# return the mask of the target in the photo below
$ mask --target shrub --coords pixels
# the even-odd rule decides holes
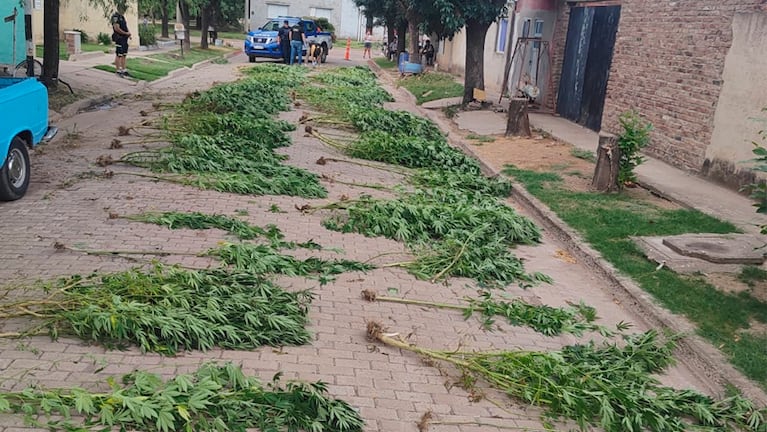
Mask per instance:
[[[645,121],[635,111],[628,111],[620,115],[619,120],[620,125],[623,130],[618,139],[618,145],[620,149],[620,160],[618,178],[618,183],[620,187],[627,184],[636,182],[636,175],[633,169],[645,160],[639,153],[641,149],[647,146],[650,142],[650,138],[649,134],[653,128],[651,124]]]
[[[101,45],[108,46],[112,44],[111,36],[108,34],[101,32],[97,35],[97,42]]]
[[[140,25],[139,28],[139,37],[140,45],[147,46],[156,44],[156,30],[154,25]]]
[[[88,43],[90,40],[90,38],[88,34],[83,30],[75,28],[75,29],[72,30],[75,31],[80,32],[81,43]]]

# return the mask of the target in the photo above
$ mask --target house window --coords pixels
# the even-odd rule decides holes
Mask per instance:
[[[534,37],[541,37],[543,36],[544,22],[545,21],[541,20],[537,19],[535,22],[534,31]]]
[[[529,37],[530,35],[531,20],[526,18],[523,22],[522,31],[522,37],[525,38]]]
[[[314,17],[330,19],[332,17],[332,13],[333,9],[327,8],[318,8],[314,7],[310,9],[310,15]]]
[[[506,46],[508,38],[508,32],[509,22],[508,18],[501,18],[498,23],[498,29],[496,45],[496,53],[504,53],[506,50]]]
[[[33,9],[38,9],[38,10],[42,9],[42,0],[34,0]]]
[[[288,5],[276,4],[267,4],[267,18],[275,18],[281,16],[289,16],[289,9]]]

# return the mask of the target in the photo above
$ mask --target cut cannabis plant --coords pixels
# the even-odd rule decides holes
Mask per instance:
[[[395,200],[385,200],[366,197],[353,201],[345,201],[329,205],[324,208],[345,210],[344,214],[337,214],[322,221],[327,228],[343,232],[355,232],[370,236],[381,236],[405,242],[416,252],[416,260],[399,264],[421,279],[439,280],[453,276],[469,277],[488,285],[506,285],[515,281],[532,282],[550,280],[542,274],[526,275],[521,260],[509,252],[516,244],[532,244],[540,239],[539,229],[528,219],[519,215],[511,208],[486,195],[465,193],[459,190],[437,188],[403,193]]]
[[[363,298],[369,301],[378,301],[417,305],[443,309],[449,309],[462,311],[465,318],[469,318],[476,313],[482,315],[482,325],[487,329],[491,329],[497,317],[505,318],[510,325],[528,327],[547,336],[554,336],[566,333],[582,336],[584,332],[591,331],[598,332],[604,336],[613,336],[613,331],[605,327],[594,323],[597,317],[595,309],[582,303],[565,308],[557,308],[545,305],[532,305],[518,298],[512,300],[508,302],[494,300],[490,292],[485,291],[480,298],[466,298],[467,305],[449,304],[392,297],[382,297],[369,290],[364,290],[362,294]],[[617,331],[624,331],[630,326],[622,322],[617,325]]]
[[[321,250],[322,246],[311,240],[302,243],[284,241],[284,234],[276,225],[270,224],[264,227],[254,226],[238,219],[220,215],[212,215],[195,212],[184,213],[180,212],[164,212],[162,213],[150,213],[128,216],[128,219],[166,226],[171,229],[183,228],[194,229],[205,229],[216,228],[224,230],[236,236],[240,239],[248,240],[262,237],[268,240],[271,247],[278,249],[291,249],[302,248],[316,250]]]
[[[142,350],[172,355],[181,350],[206,350],[216,347],[232,349],[251,349],[264,345],[276,346],[305,344],[311,340],[305,328],[307,309],[312,297],[308,291],[288,292],[250,273],[219,270],[189,270],[157,264],[148,274],[136,269],[116,273],[64,278],[44,286],[48,296],[41,300],[27,300],[0,304],[0,318],[27,317],[35,318],[39,323],[25,331],[4,336],[22,336],[46,333],[55,338],[60,334],[73,335],[83,339],[118,348],[132,344],[138,345]]]
[[[128,219],[166,226],[170,229],[186,228],[191,229],[206,229],[217,228],[228,232],[236,236],[240,239],[253,239],[259,237],[265,237],[275,242],[283,238],[282,234],[276,226],[270,225],[265,228],[254,226],[238,219],[229,217],[222,215],[210,215],[197,212],[182,213],[180,212],[163,212],[161,213],[145,213],[137,215],[128,216]]]
[[[238,243],[236,244],[225,244],[209,251],[208,255],[219,258],[224,265],[231,266],[236,269],[258,275],[273,274],[280,274],[290,276],[318,276],[321,282],[325,283],[333,279],[334,275],[352,271],[365,271],[375,268],[371,265],[348,260],[336,260],[328,261],[313,257],[301,260],[291,256],[279,254],[272,246]]]
[[[661,385],[653,375],[661,372],[674,363],[672,356],[674,341],[661,342],[655,330],[627,337],[624,344],[589,344],[568,346],[557,352],[518,351],[480,352],[434,351],[411,345],[385,333],[378,323],[368,322],[368,337],[391,346],[411,351],[435,360],[448,362],[463,370],[465,374],[485,380],[492,386],[525,403],[545,407],[547,417],[573,419],[583,431],[595,426],[609,432],[644,431],[663,432],[679,432],[687,430],[733,431],[755,431],[764,432],[767,428],[764,421],[765,411],[757,409],[751,401],[739,396],[717,400],[692,390],[679,390]]]
[[[225,192],[258,195],[267,194],[300,196],[311,198],[325,197],[326,193],[317,176],[305,170],[283,164],[285,157],[274,152],[275,148],[290,144],[287,132],[295,129],[289,123],[272,118],[273,114],[290,109],[289,92],[303,82],[303,72],[296,70],[279,70],[270,65],[262,65],[248,70],[248,78],[234,83],[223,84],[202,92],[194,92],[177,108],[175,113],[164,120],[163,126],[172,145],[161,149],[129,153],[121,158],[121,162],[147,168],[159,173],[172,173],[176,176],[158,177],[158,179]]]
[[[257,378],[246,376],[240,368],[230,363],[221,365],[206,363],[190,374],[178,375],[165,381],[155,374],[139,371],[123,376],[121,382],[109,378],[109,392],[93,393],[81,388],[62,389],[28,388],[20,392],[0,392],[0,412],[23,413],[28,424],[56,431],[120,430],[125,431],[170,432],[181,431],[210,432],[254,430],[280,432],[360,432],[364,424],[358,413],[344,401],[330,398],[325,383],[288,382],[282,385],[277,374],[271,383],[264,385]],[[79,416],[78,420],[72,419],[72,414]]]

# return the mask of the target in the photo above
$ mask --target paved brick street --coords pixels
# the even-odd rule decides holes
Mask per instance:
[[[453,385],[460,374],[449,368],[440,369],[424,363],[416,355],[368,342],[365,337],[365,320],[377,320],[420,346],[438,349],[554,349],[578,340],[572,336],[547,338],[526,329],[499,323],[497,332],[484,332],[476,319],[465,320],[459,312],[429,309],[418,306],[367,302],[359,296],[364,288],[414,299],[454,303],[476,291],[473,281],[456,279],[445,285],[421,281],[399,268],[381,268],[365,273],[345,273],[326,286],[305,278],[278,277],[277,283],[289,289],[312,289],[317,295],[310,308],[312,345],[240,351],[187,352],[173,358],[141,353],[137,350],[113,351],[65,338],[53,342],[44,336],[21,340],[0,340],[0,388],[18,390],[30,385],[100,388],[107,377],[142,369],[168,375],[190,371],[206,360],[230,360],[243,365],[246,372],[269,380],[278,370],[292,378],[327,381],[331,395],[344,399],[359,409],[369,431],[409,432],[418,430],[416,423],[427,410],[435,413],[430,432],[467,432],[496,430],[493,424],[503,425],[503,429],[542,429],[539,410],[518,405],[490,391],[487,399],[470,403],[467,391]],[[202,252],[232,238],[217,230],[171,230],[118,217],[149,211],[195,211],[231,215],[248,212],[241,218],[255,225],[276,224],[293,241],[313,240],[327,248],[339,248],[343,252],[311,251],[312,255],[372,262],[379,265],[408,259],[404,245],[390,240],[330,231],[322,227],[323,211],[304,215],[296,207],[380,192],[324,181],[330,197],[318,200],[281,196],[246,196],[206,191],[125,174],[145,171],[118,164],[106,167],[116,173],[111,179],[97,176],[105,169],[94,164],[101,154],[117,159],[124,153],[141,149],[141,135],[117,136],[119,126],[134,126],[146,118],[138,113],[144,109],[154,119],[153,102],[180,100],[188,92],[208,86],[215,80],[234,79],[236,64],[210,64],[177,79],[148,87],[141,97],[126,95],[111,109],[82,113],[59,122],[62,130],[56,140],[34,153],[32,187],[23,201],[0,204],[0,217],[4,222],[0,267],[0,279],[11,288],[64,275],[121,270],[140,264],[120,256],[97,256],[53,248],[57,242],[69,247],[103,250],[143,250],[189,253]],[[509,296],[521,296],[530,302],[558,306],[584,301],[597,309],[603,325],[629,321],[637,332],[648,329],[642,319],[613,299],[607,285],[582,264],[570,260],[563,246],[546,234],[540,246],[518,248],[518,255],[525,258],[527,271],[540,271],[554,278],[555,283],[525,290],[512,286],[507,289]],[[402,180],[390,172],[346,163],[315,164],[318,157],[343,157],[300,130],[292,133],[293,146],[278,150],[290,156],[288,163],[340,181],[394,185]],[[691,368],[680,364],[662,379],[672,385],[710,391]],[[179,255],[160,259],[195,267],[215,266],[215,260]],[[0,416],[0,432],[26,431],[20,416]],[[280,117],[296,123],[304,107]],[[123,149],[108,149],[114,137],[126,143]],[[0,331],[14,331],[22,322],[7,323]],[[408,103],[401,100],[394,107],[409,110]],[[309,251],[294,251],[297,257],[309,256]],[[269,211],[276,205],[283,213]],[[8,296],[23,294],[14,289]]]

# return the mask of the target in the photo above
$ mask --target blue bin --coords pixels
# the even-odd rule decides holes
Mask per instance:
[[[409,53],[407,52],[403,52],[399,54],[398,68],[400,73],[404,73],[405,64],[409,61]]]
[[[405,62],[403,67],[401,71],[401,73],[405,73],[418,74],[422,73],[422,65],[418,63]]]

